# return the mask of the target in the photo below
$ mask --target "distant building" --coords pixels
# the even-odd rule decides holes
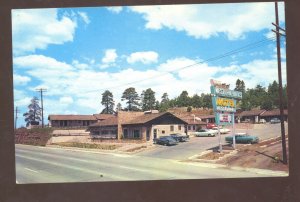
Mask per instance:
[[[102,121],[106,119],[114,116],[115,115],[107,114],[95,114],[93,115],[50,115],[48,116],[49,124],[50,127],[61,128],[85,128],[92,124],[96,123],[97,122]]]
[[[273,118],[277,118],[280,119],[280,110],[278,109],[273,109],[275,110],[266,111],[260,116],[263,120],[264,118],[267,122],[271,122],[269,121]],[[288,117],[288,110],[284,110],[284,121],[287,121]]]
[[[266,112],[266,110],[254,109],[253,110],[247,111],[243,111],[239,113],[237,118],[239,118],[240,122],[241,122],[258,123],[261,115],[265,112]]]

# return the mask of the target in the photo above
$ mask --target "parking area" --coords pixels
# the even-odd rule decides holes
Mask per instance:
[[[178,143],[177,145],[171,146],[156,145],[149,150],[146,150],[138,153],[137,155],[157,158],[161,158],[179,160],[183,160],[189,157],[211,148],[215,147],[219,145],[219,136],[213,137],[190,137],[189,141],[187,142]],[[260,140],[263,140],[271,138],[281,136],[281,131],[280,124],[272,124],[266,123],[268,124],[253,124],[248,127],[244,127],[240,128],[237,126],[236,132],[243,132],[247,134],[252,135],[258,136]],[[221,140],[222,144],[226,144],[225,137],[231,135],[230,133],[221,135]],[[289,124],[285,123],[285,130],[287,135],[288,129],[288,125]]]

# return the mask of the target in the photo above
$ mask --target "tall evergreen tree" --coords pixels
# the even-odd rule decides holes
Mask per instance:
[[[102,99],[101,104],[104,105],[104,109],[102,110],[101,114],[113,114],[114,112],[114,104],[115,106],[114,102],[113,97],[112,91],[111,93],[109,90],[106,90],[102,95]]]
[[[168,110],[169,108],[170,106],[171,108],[170,102],[170,98],[169,100],[168,95],[167,93],[163,93],[162,98],[161,96],[161,101],[159,105],[159,108],[158,108],[160,112],[164,112]]]
[[[136,88],[131,87],[129,88],[128,88],[124,91],[122,96],[122,100],[127,100],[126,105],[127,103],[127,108],[126,106],[125,110],[132,111],[137,111],[141,110],[139,108],[140,104],[139,103],[140,98],[137,93],[135,89]]]
[[[203,105],[201,105],[205,108],[212,108],[212,99],[210,94],[206,94],[202,93],[201,96],[201,97],[203,101]]]
[[[146,89],[146,90],[142,92],[141,96],[142,100],[142,110],[145,111],[154,109],[156,104],[155,92],[150,88]]]
[[[243,80],[237,79],[236,84],[236,86],[234,90],[237,91],[243,92],[244,94],[245,90],[245,84]]]
[[[195,94],[191,99],[191,103],[192,107],[197,108],[199,108],[203,106],[203,102],[201,97],[199,95]]]
[[[188,92],[186,91],[182,91],[182,92],[179,96],[177,100],[177,105],[180,107],[186,107],[190,105],[190,100],[191,100],[189,96],[188,97]]]
[[[23,115],[25,118],[26,126],[29,126],[29,124],[34,123],[39,123],[41,120],[41,107],[39,105],[39,99],[37,97],[33,97],[31,100],[31,102],[28,106],[28,112],[24,113]]]

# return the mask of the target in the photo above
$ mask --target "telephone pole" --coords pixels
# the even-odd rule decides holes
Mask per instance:
[[[18,113],[21,111],[19,111],[17,106],[16,105],[15,114],[15,128],[14,126],[15,130],[17,129],[17,125]]]
[[[280,110],[281,130],[282,145],[283,159],[283,163],[285,164],[289,163],[287,162],[286,143],[285,131],[284,120],[284,116],[283,101],[282,82],[281,62],[280,40],[280,36],[285,36],[285,34],[280,33],[280,31],[284,31],[285,33],[285,30],[279,26],[278,6],[278,4],[275,0],[275,10],[276,24],[272,23],[276,28],[276,30],[271,30],[276,33],[277,48],[277,52],[278,70],[278,74],[279,88],[279,92]]]
[[[41,103],[42,115],[42,128],[44,128],[44,122],[43,109],[44,111],[43,104],[43,92],[46,92],[47,90],[48,89],[41,88],[40,89],[36,89],[36,91],[40,92],[41,99]]]

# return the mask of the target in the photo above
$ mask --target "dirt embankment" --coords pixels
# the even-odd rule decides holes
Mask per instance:
[[[24,144],[41,146],[45,146],[48,141],[52,136],[52,131],[54,131],[50,128],[38,128],[30,129],[23,128],[15,130],[15,143],[18,144]]]
[[[220,164],[226,165],[230,167],[235,167],[233,166],[248,168],[252,168],[265,169],[277,171],[283,171],[288,172],[288,165],[283,164],[282,151],[282,144],[281,139],[280,137],[272,139],[255,144],[249,145],[237,144],[236,149],[237,147],[236,153],[232,155],[228,155],[224,158],[221,157],[224,156],[232,150],[232,147],[228,146],[224,146],[222,154],[217,152],[217,151],[209,153],[198,159],[209,160],[215,160],[219,158],[215,163]],[[288,152],[287,157],[288,159]]]

